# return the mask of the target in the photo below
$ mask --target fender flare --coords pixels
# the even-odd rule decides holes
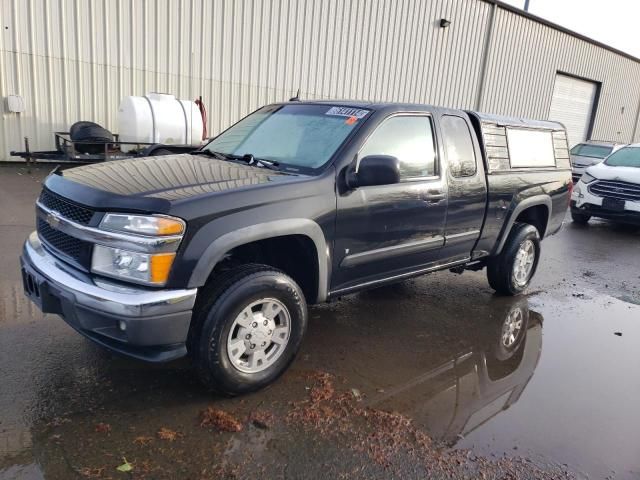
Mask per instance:
[[[535,196],[529,197],[519,202],[511,212],[498,239],[497,246],[495,250],[494,255],[500,254],[512,229],[516,219],[519,215],[521,213],[527,209],[535,206],[542,205],[547,207],[548,211],[547,226],[550,220],[552,212],[552,201],[549,195],[537,195]]]
[[[205,284],[217,263],[221,261],[225,254],[234,248],[255,241],[286,235],[302,235],[312,239],[316,249],[318,265],[318,281],[317,302],[324,302],[327,297],[330,266],[330,255],[324,234],[320,226],[312,220],[300,218],[271,221],[257,224],[226,233],[214,240],[206,249],[198,261],[192,273],[188,284],[190,288],[200,287]]]

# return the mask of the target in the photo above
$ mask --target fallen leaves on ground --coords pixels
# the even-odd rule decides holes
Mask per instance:
[[[275,423],[275,418],[273,414],[267,411],[263,410],[256,410],[251,412],[248,418],[248,422],[261,429],[267,429],[272,427]]]
[[[101,422],[95,425],[95,432],[100,433],[110,433],[112,429],[110,424]]]
[[[243,428],[242,423],[235,417],[229,413],[212,407],[209,407],[201,413],[201,419],[200,426],[209,428],[212,427],[225,432],[240,432]]]
[[[172,430],[168,428],[162,427],[157,433],[157,437],[162,440],[170,441],[174,441],[178,438],[183,436],[183,434],[179,432]]]
[[[122,464],[116,468],[117,471],[125,473],[127,472],[131,472],[133,469],[133,465],[126,460],[126,458],[123,458],[123,464]]]
[[[312,402],[317,403],[332,398],[335,392],[333,385],[333,378],[330,374],[326,373],[318,373],[314,379],[316,383],[310,390],[310,397]]]
[[[82,476],[88,478],[101,478],[106,468],[107,467],[93,468],[88,467],[84,467],[77,471]]]
[[[137,436],[133,441],[136,445],[146,446],[153,442],[153,438],[148,436]]]

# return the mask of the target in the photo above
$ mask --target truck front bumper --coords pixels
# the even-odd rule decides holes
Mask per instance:
[[[169,361],[186,355],[186,340],[198,289],[160,290],[124,285],[96,278],[75,269],[60,261],[43,247],[36,232],[32,232],[25,243],[21,260],[21,267],[25,294],[45,313],[58,314],[71,326],[80,333],[95,342],[113,351],[132,357],[153,362]]]

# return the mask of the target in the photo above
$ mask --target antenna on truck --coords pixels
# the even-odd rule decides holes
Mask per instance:
[[[295,96],[289,99],[290,102],[295,102],[300,101],[300,89],[299,87]]]

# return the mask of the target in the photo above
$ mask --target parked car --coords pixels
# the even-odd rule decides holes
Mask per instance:
[[[586,168],[599,163],[603,161],[606,157],[624,146],[625,145],[611,142],[587,141],[576,145],[570,150],[571,162],[573,174],[573,180],[575,184],[583,174]]]
[[[597,217],[630,224],[640,225],[640,144],[633,144],[618,150],[607,158],[604,162],[588,168],[574,189],[571,202],[571,213],[573,221],[580,224],[587,224],[591,217]]]
[[[21,261],[26,294],[46,312],[59,314],[83,335],[112,350],[149,361],[167,361],[190,354],[203,382],[218,392],[234,395],[258,389],[275,380],[293,360],[307,327],[307,305],[439,270],[487,269],[489,283],[497,292],[515,296],[528,286],[540,260],[540,240],[560,230],[572,187],[566,132],[559,123],[530,121],[415,104],[297,101],[266,106],[252,113],[194,153],[114,161],[59,171],[48,176],[37,204],[37,229],[26,241]]]

